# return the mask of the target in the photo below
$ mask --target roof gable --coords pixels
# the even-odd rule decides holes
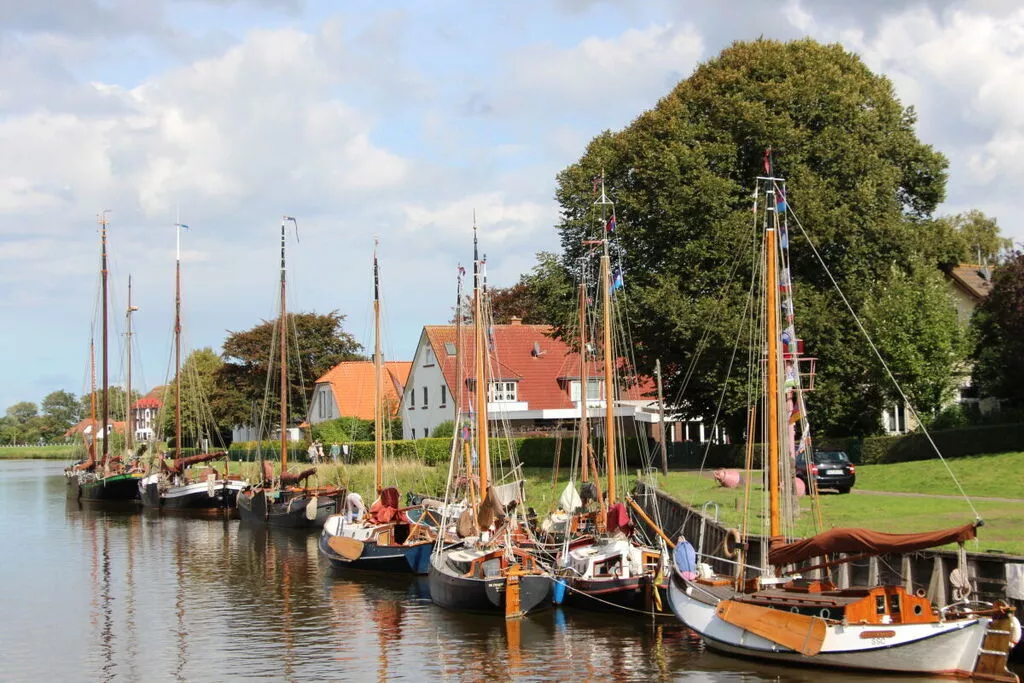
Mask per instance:
[[[366,420],[374,419],[375,370],[373,361],[345,361],[334,367],[317,380],[317,384],[326,383],[330,384],[339,415],[346,417],[356,417]],[[412,363],[408,361],[385,361],[384,366],[384,404],[392,406],[392,415],[396,414],[400,404],[400,399],[409,376]]]

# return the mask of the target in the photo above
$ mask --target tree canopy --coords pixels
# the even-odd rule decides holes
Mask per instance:
[[[223,346],[223,364],[217,372],[217,389],[213,398],[214,412],[219,421],[230,424],[253,423],[266,411],[270,411],[269,424],[277,424],[276,412],[279,408],[279,370],[278,320],[262,322],[249,330],[238,332],[229,331]],[[336,311],[325,314],[307,313],[292,313],[287,315],[288,387],[289,421],[293,423],[304,419],[316,380],[341,361],[364,359],[362,348],[342,327],[345,316]]]
[[[230,430],[231,425],[215,418],[210,397],[215,396],[218,373],[224,364],[219,355],[210,347],[193,350],[186,358],[181,367],[181,417],[183,446],[201,446],[201,439],[210,439],[209,447],[216,449],[224,446],[222,432]],[[162,427],[164,435],[170,440],[175,436],[177,389],[173,377],[169,384],[162,412]]]
[[[995,270],[992,289],[988,296],[975,311],[972,323],[976,332],[973,358],[975,362],[971,382],[979,391],[981,396],[990,396],[1002,399],[1013,407],[1024,407],[1024,254],[1017,252]]]
[[[853,53],[807,39],[786,43],[768,40],[737,42],[698,69],[620,133],[604,132],[590,142],[583,157],[560,173],[556,195],[560,205],[561,267],[576,276],[586,249],[582,241],[604,235],[608,220],[594,212],[596,178],[602,176],[615,205],[616,229],[611,235],[614,262],[621,267],[626,285],[623,303],[631,323],[639,369],[650,373],[657,358],[664,363],[668,397],[676,397],[679,410],[690,418],[714,416],[746,303],[752,268],[751,195],[766,147],[774,150],[775,174],[787,178],[787,201],[858,314],[883,297],[889,309],[864,318],[896,374],[911,385],[908,391],[930,407],[937,392],[935,375],[914,365],[933,347],[958,349],[951,301],[928,289],[928,296],[911,297],[907,284],[938,263],[922,247],[936,205],[944,198],[946,158],[914,135],[915,112],[899,103],[889,79],[872,73]],[[878,429],[887,389],[882,386],[873,356],[796,224],[791,233],[791,264],[799,336],[806,340],[807,354],[818,357],[817,391],[808,399],[813,424],[831,434],[866,434]],[[733,435],[741,434],[747,395],[738,378],[745,377],[745,353],[739,353],[723,406]],[[912,319],[923,338],[885,332],[882,321]],[[916,351],[900,356],[896,347],[910,342]]]

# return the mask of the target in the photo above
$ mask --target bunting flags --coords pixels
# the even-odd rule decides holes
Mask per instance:
[[[606,224],[606,231],[609,233],[614,233],[616,228],[617,223],[615,215],[613,214]]]
[[[783,213],[787,210],[787,206],[786,198],[782,189],[777,187],[776,192],[776,211]]]

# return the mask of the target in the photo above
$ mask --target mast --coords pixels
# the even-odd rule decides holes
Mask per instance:
[[[766,281],[765,303],[767,348],[766,381],[766,410],[764,418],[767,424],[768,438],[768,487],[769,493],[770,537],[781,535],[781,508],[779,478],[779,425],[780,421],[779,390],[779,338],[778,265],[776,242],[776,230],[774,221],[768,220],[766,215],[766,223],[764,239],[764,250]],[[766,212],[770,209],[766,205]]]
[[[476,354],[475,352],[476,398],[477,443],[478,449],[480,493],[482,498],[486,497],[489,477],[489,455],[487,409],[487,395],[489,386],[486,360],[488,352],[482,305],[483,290],[481,285],[482,271],[478,250],[477,229],[474,215],[474,326]]]
[[[667,447],[667,438],[665,417],[661,368],[660,363],[660,359],[656,359],[655,371],[657,378],[657,385],[659,412],[659,420],[661,437],[660,441],[661,461],[662,474],[667,476],[668,472]]]
[[[606,423],[605,427],[607,482],[607,503],[609,507],[615,503],[616,490],[615,469],[615,421],[613,362],[612,356],[613,352],[610,324],[610,289],[612,285],[610,277],[610,259],[608,249],[608,242],[607,237],[604,241],[604,249],[601,259],[601,282],[603,307],[604,379],[605,383]]]
[[[280,451],[281,473],[286,472],[287,460],[287,370],[286,331],[286,253],[285,249],[286,231],[286,221],[295,219],[283,216],[281,226],[280,292],[279,342],[280,352],[279,362],[280,366]]]
[[[103,438],[101,465],[106,466],[109,449],[109,441],[107,431],[109,418],[108,379],[108,274],[107,251],[107,217],[108,210],[102,210],[98,222],[101,226],[101,272],[102,294],[102,357],[101,366],[103,391],[101,405],[102,427],[101,433]]]
[[[96,362],[95,343],[94,336],[90,336],[90,379],[91,383],[90,390],[90,414],[93,436],[92,442],[89,447],[89,462],[93,465],[95,464],[96,450],[96,441],[98,433],[97,427],[96,382]]]
[[[457,286],[457,295],[455,311],[456,317],[456,337],[455,341],[456,354],[455,383],[453,399],[454,406],[453,429],[458,430],[460,413],[462,406],[462,390],[464,386],[462,360],[462,347],[463,301],[463,285],[464,269],[460,264],[458,269]]]
[[[132,294],[131,275],[129,275],[128,282],[128,305],[126,313],[127,383],[127,396],[126,400],[127,404],[126,427],[126,448],[129,453],[133,452],[134,416],[132,404],[132,313],[138,310],[138,306],[133,306],[131,302],[132,298]]]
[[[181,346],[180,341],[181,331],[181,232],[182,224],[176,222],[176,267],[175,290],[175,322],[174,327],[175,349],[175,453],[177,458],[182,458],[181,391]]]
[[[580,337],[580,375],[581,381],[579,438],[581,450],[582,474],[581,480],[585,482],[589,481],[589,460],[588,409],[587,402],[588,398],[589,378],[588,365],[586,356],[587,334],[586,326],[587,318],[587,305],[586,286],[582,276],[579,288],[579,315]]]
[[[379,269],[375,243],[373,258],[374,293],[374,337],[375,341],[374,352],[375,388],[374,418],[375,422],[375,488],[378,496],[383,488],[383,368],[381,345],[380,318]]]

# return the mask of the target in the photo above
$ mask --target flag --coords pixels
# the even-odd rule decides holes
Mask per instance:
[[[786,198],[781,188],[776,190],[776,211],[783,213],[787,210],[787,206]]]
[[[613,292],[624,287],[624,281],[622,272],[620,267],[616,266],[613,271],[613,277],[612,281],[611,290]]]
[[[769,177],[772,173],[771,148],[769,146],[765,151],[763,157],[763,161],[764,171]]]
[[[789,424],[794,424],[801,420],[801,413],[798,407],[794,406],[790,414],[789,419]]]
[[[601,181],[601,175],[594,175],[592,178],[592,193],[596,194]]]
[[[614,233],[617,223],[615,215],[613,214],[606,224],[606,231],[609,233]]]
[[[460,264],[459,263],[458,269],[458,273],[460,277],[464,277],[466,275],[466,271],[464,267]]]

